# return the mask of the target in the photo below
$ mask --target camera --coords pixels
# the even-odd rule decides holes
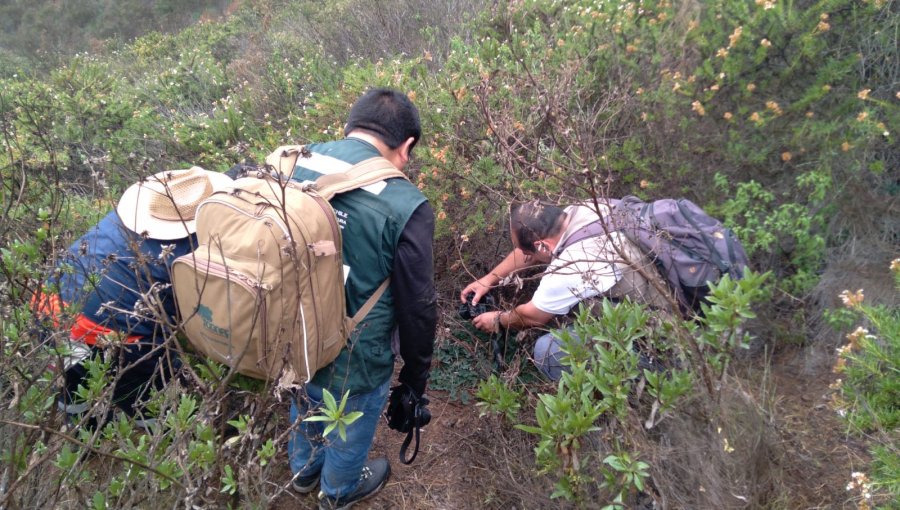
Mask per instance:
[[[423,427],[431,421],[431,414],[426,406],[429,402],[428,398],[424,396],[417,397],[413,391],[403,384],[392,388],[386,413],[388,420],[389,427],[400,432],[407,432],[414,429]]]
[[[489,311],[492,311],[497,309],[496,301],[492,294],[485,294],[477,304],[472,304],[474,293],[471,293],[466,296],[466,303],[461,304],[458,309],[458,314],[461,319],[466,320],[471,320],[480,315]]]

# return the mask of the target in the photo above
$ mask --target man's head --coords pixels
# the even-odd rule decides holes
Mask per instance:
[[[536,200],[513,204],[510,208],[510,224],[511,234],[514,245],[527,255],[543,254],[547,256],[540,258],[548,260],[565,225],[566,215],[562,208]],[[549,246],[547,240],[552,240]]]
[[[358,99],[351,108],[344,132],[346,137],[355,132],[362,132],[376,137],[382,141],[390,150],[402,152],[406,160],[421,136],[421,126],[418,110],[409,98],[404,94],[395,90],[383,88],[371,89]]]

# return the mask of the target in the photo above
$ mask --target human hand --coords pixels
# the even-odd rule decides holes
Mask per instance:
[[[480,330],[492,334],[500,332],[500,319],[501,311],[491,311],[479,315],[474,318],[472,322],[475,327]]]
[[[490,289],[490,285],[483,282],[483,278],[471,283],[462,290],[460,294],[460,301],[466,304],[471,296],[471,304],[476,305],[484,295],[488,293]]]

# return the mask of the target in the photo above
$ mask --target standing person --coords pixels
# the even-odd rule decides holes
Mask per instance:
[[[76,395],[88,376],[84,361],[90,357],[100,357],[111,364],[113,382],[112,402],[145,429],[154,421],[144,413],[142,403],[153,389],[161,389],[178,363],[163,345],[173,332],[168,327],[174,323],[175,307],[170,278],[171,263],[176,257],[190,252],[195,243],[195,211],[201,201],[233,181],[227,176],[195,167],[185,170],[163,171],[129,187],[121,197],[115,210],[109,213],[71,246],[57,266],[56,275],[50,281],[59,293],[39,295],[40,310],[52,317],[55,323],[73,323],[69,332],[69,353],[65,358],[65,387],[59,398],[59,407],[72,419],[88,411],[88,404]]]
[[[352,316],[386,278],[391,277],[389,288],[354,332],[334,362],[318,371],[310,382],[297,394],[291,406],[291,421],[297,425],[289,440],[288,450],[295,491],[311,493],[320,482],[319,505],[322,509],[347,508],[382,489],[391,472],[387,458],[367,459],[381,413],[387,399],[397,350],[404,362],[395,391],[421,398],[429,376],[436,324],[436,299],[433,274],[434,212],[418,188],[403,178],[394,178],[338,195],[330,201],[342,230],[344,273],[348,316]],[[299,159],[292,177],[298,181],[311,181],[325,174],[345,171],[354,164],[381,155],[402,171],[421,135],[418,111],[406,95],[390,89],[372,89],[359,98],[351,108],[342,140],[306,146],[311,155]],[[300,421],[322,407],[324,389],[339,399],[349,392],[345,413],[359,411],[364,414],[346,428],[346,440],[335,432],[325,435],[323,423]]]
[[[621,233],[597,228],[587,237],[585,228],[602,220],[593,206],[575,205],[563,208],[538,201],[531,201],[511,206],[510,231],[514,249],[491,271],[462,289],[460,296],[462,303],[471,298],[474,304],[495,285],[514,271],[537,265],[548,265],[531,300],[508,311],[490,311],[475,317],[472,323],[480,330],[494,334],[502,328],[519,329],[544,326],[558,315],[565,315],[582,300],[599,296],[617,300],[626,298],[664,310],[670,309],[667,299],[658,289],[665,289],[665,284],[650,260]],[[539,337],[534,348],[533,359],[538,369],[552,380],[558,380],[563,370],[561,344],[550,332]],[[601,204],[604,220],[608,215],[608,208]],[[646,276],[656,280],[655,286]]]

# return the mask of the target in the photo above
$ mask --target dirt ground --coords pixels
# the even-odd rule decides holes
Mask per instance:
[[[857,508],[856,501],[846,488],[851,472],[865,469],[868,458],[860,441],[848,435],[840,419],[828,405],[829,386],[835,379],[826,355],[794,347],[774,356],[768,373],[773,390],[771,425],[778,435],[774,442],[781,450],[779,472],[783,473],[780,494],[769,508],[814,509]],[[433,421],[422,433],[420,453],[412,465],[406,466],[398,462],[398,453],[405,435],[390,430],[385,426],[379,427],[372,456],[385,456],[391,461],[392,475],[384,490],[372,498],[355,506],[360,509],[417,509],[548,508],[548,504],[565,508],[565,503],[542,498],[533,499],[533,506],[520,496],[504,498],[496,485],[498,478],[516,476],[513,469],[506,473],[489,472],[482,466],[499,464],[479,462],[479,457],[492,450],[483,443],[491,441],[491,419],[479,417],[475,405],[451,401],[442,392],[430,392]],[[301,496],[286,492],[273,502],[271,509],[315,508],[315,496]],[[533,445],[528,444],[518,453],[529,452]],[[810,363],[810,355],[821,358],[817,363]]]
[[[389,429],[386,425],[379,426],[370,457],[386,456],[391,463],[392,475],[385,488],[371,499],[353,506],[360,509],[464,509],[485,507],[479,501],[479,474],[469,461],[474,453],[473,438],[481,436],[485,422],[479,418],[474,406],[448,400],[443,392],[428,392],[432,402],[429,408],[432,413],[432,422],[421,432],[419,453],[411,465],[402,464],[398,457],[401,446],[406,435]],[[316,508],[316,500],[314,495],[303,496],[286,493],[273,503],[272,508],[281,509],[295,508],[299,509]],[[285,480],[290,474],[284,471]],[[407,455],[412,455],[411,445]]]

